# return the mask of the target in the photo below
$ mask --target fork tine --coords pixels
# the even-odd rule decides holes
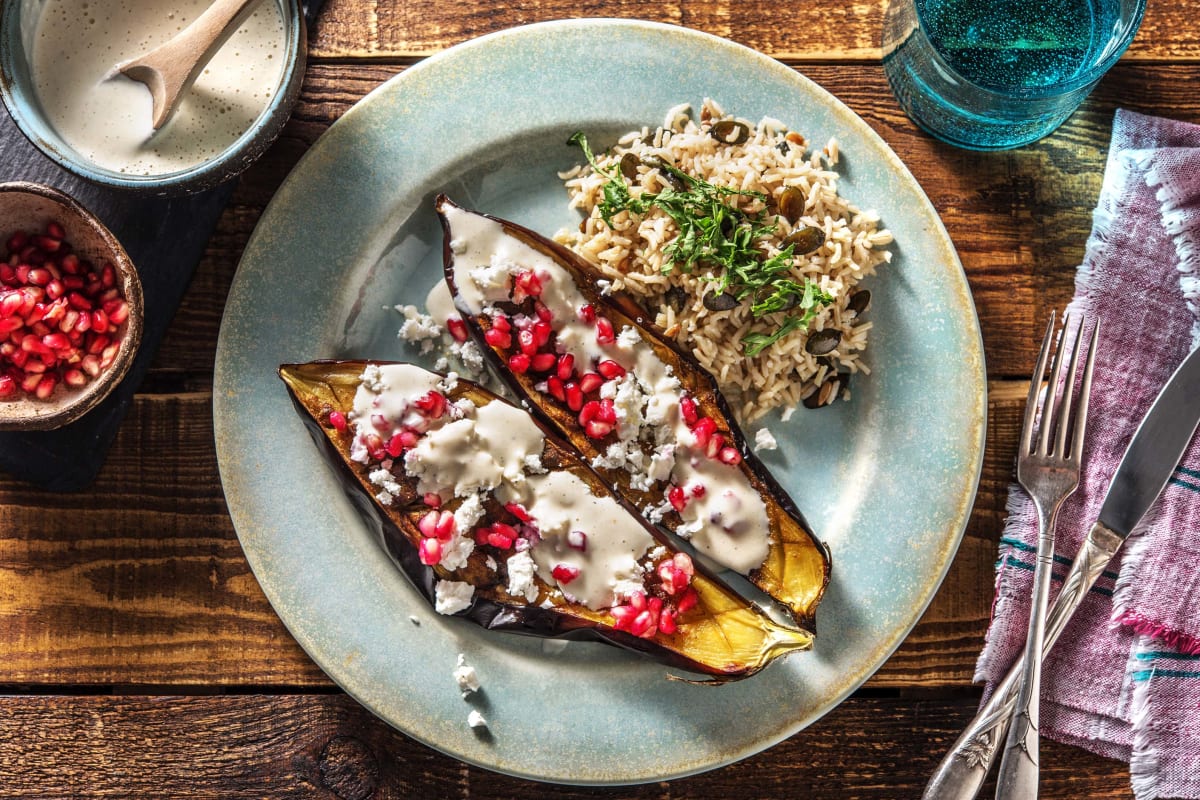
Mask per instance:
[[[1089,402],[1095,358],[1097,349],[1099,320],[1093,326],[1083,380],[1080,389],[1079,405],[1074,425],[1072,447],[1070,458],[1075,464],[1081,463],[1082,451],[1085,436]]]
[[[1056,314],[1053,310],[1047,325],[1031,382],[1023,419],[1019,453],[1023,454],[1031,452],[1037,399],[1045,369],[1053,336]]]
[[[1076,336],[1064,385],[1057,416],[1055,446],[1052,454],[1061,457],[1066,457],[1067,451],[1068,436],[1071,432],[1072,417],[1071,416],[1075,382],[1078,372],[1080,350],[1083,344],[1085,319],[1081,317],[1080,321],[1076,328]],[[1062,341],[1066,339],[1066,325],[1062,333]],[[1078,420],[1079,416],[1076,412],[1074,419]],[[1057,372],[1053,379],[1057,381],[1058,377]]]
[[[1065,353],[1066,334],[1070,321],[1066,312],[1063,313],[1063,325],[1059,333],[1058,341],[1047,384],[1045,398],[1042,409],[1042,423],[1039,438],[1040,442],[1037,452],[1044,454],[1049,454],[1049,442],[1055,416],[1055,404],[1059,378]]]

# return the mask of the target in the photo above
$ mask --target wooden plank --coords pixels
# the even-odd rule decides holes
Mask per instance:
[[[1200,99],[1189,89],[1200,81],[1200,66],[1122,65],[1113,71],[1090,100],[1054,135],[1029,147],[1002,153],[974,153],[942,144],[919,132],[894,103],[878,65],[809,65],[803,71],[853,108],[896,150],[928,194],[958,250],[972,288],[983,332],[989,374],[994,377],[1023,377],[1031,371],[1040,324],[1052,308],[1060,308],[1072,297],[1074,270],[1082,258],[1101,181],[1113,111],[1119,105],[1145,111],[1168,108],[1177,118],[1200,122]],[[316,65],[311,69],[298,107],[278,143],[243,176],[232,204],[225,213],[156,364],[157,378],[172,390],[203,388],[210,374],[221,310],[240,254],[272,193],[319,134],[364,94],[395,73],[398,68],[379,66]]]
[[[52,495],[0,476],[0,638],[7,644],[0,665],[0,684],[299,685],[329,685],[325,677],[293,641],[268,604],[246,562],[224,503],[212,440],[211,397],[206,393],[140,395],[95,485],[84,493]],[[991,384],[989,442],[979,497],[965,541],[944,584],[916,630],[870,684],[877,687],[968,686],[988,618],[994,562],[1025,383]]]
[[[852,697],[808,729],[769,750],[731,766],[677,781],[611,789],[541,785],[468,766],[419,744],[391,729],[341,694],[300,696],[114,697],[7,697],[0,721],[0,799],[148,797],[299,800],[303,798],[427,798],[538,797],[550,793],[562,799],[606,797],[639,800],[722,798],[730,800],[888,800],[917,797],[939,758],[975,711],[977,697],[920,700]],[[1048,741],[1043,743],[1040,798],[1131,799],[1126,765]],[[494,735],[503,736],[503,720],[493,720]],[[992,796],[991,781],[980,796]]]
[[[778,58],[816,60],[879,60],[880,35],[887,0],[871,0],[843,4],[799,3],[782,6],[762,0],[672,0],[663,4],[645,0],[616,0],[597,6],[583,6],[564,0],[545,0],[499,5],[480,0],[446,3],[423,0],[399,4],[375,0],[328,0],[315,27],[311,55],[313,59],[352,58],[406,58],[426,56],[466,40],[519,25],[580,16],[598,16],[648,20],[679,25],[729,38]],[[1182,0],[1149,4],[1140,30],[1126,57],[1139,60],[1196,59],[1200,56],[1200,36],[1194,26],[1178,22],[1194,17],[1194,4]]]

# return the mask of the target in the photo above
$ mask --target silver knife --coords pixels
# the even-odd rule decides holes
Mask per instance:
[[[1164,489],[1200,423],[1200,347],[1184,360],[1162,389],[1134,435],[1112,479],[1097,520],[1088,533],[1047,616],[1043,653],[1048,652],[1113,556]],[[975,797],[1005,736],[1019,690],[1019,659],[937,768],[925,790],[921,800],[969,800]]]

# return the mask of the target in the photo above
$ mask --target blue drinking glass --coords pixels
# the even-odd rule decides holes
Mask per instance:
[[[1079,105],[1132,41],[1146,8],[1143,0],[890,0],[882,36],[884,69],[896,98],[910,118],[935,137],[960,147],[978,150],[1010,149],[1035,141],[1054,131]]]

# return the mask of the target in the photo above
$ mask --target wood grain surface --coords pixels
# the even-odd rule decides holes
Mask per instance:
[[[920,133],[895,105],[880,66],[878,36],[885,3],[598,0],[581,5],[554,0],[498,5],[480,0],[453,3],[328,0],[312,35],[310,64],[301,99],[277,144],[243,176],[100,477],[83,493],[52,496],[0,474],[0,767],[0,798],[525,798],[530,796],[652,798],[912,798],[979,702],[971,677],[989,617],[996,548],[1012,469],[1018,425],[1041,322],[1070,298],[1100,185],[1114,109],[1123,107],[1200,122],[1200,30],[1196,2],[1153,3],[1128,54],[1058,133],[1012,153],[970,153],[941,144]],[[222,310],[242,249],[273,192],[321,133],[366,93],[419,59],[470,38],[518,24],[572,16],[647,18],[720,34],[786,61],[844,101],[894,148],[925,189],[957,247],[977,305],[989,371],[988,442],[978,495],[962,546],[941,589],[915,630],[867,686],[805,732],[737,765],[676,782],[618,789],[545,787],[461,764],[389,729],[338,690],[297,646],[272,610],[244,559],[223,500],[212,437],[212,368]],[[1051,742],[1044,755],[1043,798],[1130,798],[1126,765]]]

